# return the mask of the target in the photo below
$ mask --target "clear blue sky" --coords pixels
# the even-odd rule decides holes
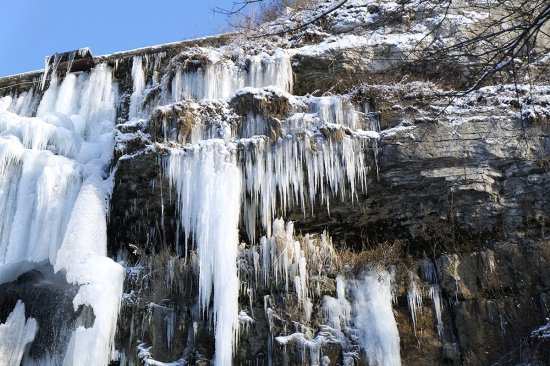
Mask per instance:
[[[216,7],[230,8],[234,0],[10,0],[1,2],[0,41],[0,76],[8,75],[42,68],[45,56],[55,53],[89,46],[93,54],[97,55],[223,32],[229,29],[226,17],[220,14],[213,14],[212,9]]]

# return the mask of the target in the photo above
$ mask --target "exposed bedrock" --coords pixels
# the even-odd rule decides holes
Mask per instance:
[[[24,362],[39,361],[48,362],[51,358],[52,362],[62,362],[68,344],[73,330],[80,326],[87,328],[92,326],[94,322],[94,312],[90,307],[82,306],[75,310],[73,304],[73,300],[78,291],[78,286],[67,283],[63,273],[53,273],[52,266],[45,264],[32,264],[20,263],[12,274],[16,274],[16,278],[0,285],[0,323],[4,322],[19,300],[25,304],[25,314],[27,318],[32,318],[36,320],[38,328],[36,335],[27,352]],[[17,275],[24,267],[29,269]]]
[[[549,217],[550,172],[546,161],[550,151],[548,127],[544,121],[515,119],[513,104],[490,108],[496,97],[504,97],[509,91],[492,90],[460,112],[444,113],[429,104],[422,95],[395,96],[382,90],[371,89],[358,94],[357,98],[369,102],[382,128],[377,148],[367,152],[376,162],[369,173],[368,190],[355,201],[331,198],[329,213],[325,207],[315,207],[313,212],[294,210],[289,215],[299,233],[329,232],[342,261],[353,268],[344,271],[360,272],[376,260],[396,268],[397,298],[394,309],[400,335],[402,362],[407,365],[444,364],[484,365],[498,362],[511,365],[523,360],[548,360],[543,341],[529,336],[548,317],[550,244],[546,233]],[[150,253],[177,253],[176,238],[175,197],[162,174],[164,151],[160,148],[147,150],[119,161],[111,207],[110,232],[113,254],[121,248],[132,256],[132,248]],[[141,335],[133,335],[134,339],[146,343],[156,360],[171,361],[184,354],[198,362],[212,356],[212,333],[200,324],[195,325],[198,333],[193,334],[193,301],[172,289],[159,289],[163,280],[141,290],[161,302],[168,301],[169,306],[148,308],[150,299],[123,306],[122,323],[143,322]],[[294,332],[293,321],[299,321],[293,301],[282,294],[271,297],[279,316],[270,322],[266,317],[263,297],[270,291],[256,292],[252,305],[247,297],[240,299],[242,306],[253,311],[255,323],[243,329],[235,358],[242,364],[268,362],[270,355],[274,364],[311,362],[308,350],[298,343],[278,344],[274,337]],[[314,300],[311,328],[323,323],[321,304],[322,294],[335,296],[334,272],[324,274],[320,295]],[[408,303],[409,271],[415,274],[424,299],[413,327]],[[166,348],[166,330],[150,319],[169,319],[171,311],[177,313],[174,329],[182,343],[174,342],[171,349]],[[328,341],[320,347],[321,355],[327,356],[331,364],[342,364],[345,354],[340,343]],[[258,106],[258,102],[241,95],[238,103],[241,115]],[[435,279],[426,279],[423,273],[426,262],[433,263]],[[181,275],[188,272],[188,263],[174,270]],[[434,301],[440,301],[440,324]],[[391,243],[397,243],[398,251],[387,250]],[[121,337],[126,341],[127,332],[123,323]],[[187,295],[194,299],[197,293],[193,291]],[[440,298],[434,298],[435,291],[440,291]],[[244,230],[240,237],[246,241]]]

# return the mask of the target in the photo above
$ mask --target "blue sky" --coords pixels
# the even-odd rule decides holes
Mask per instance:
[[[45,56],[55,53],[89,46],[93,54],[97,55],[223,32],[229,29],[226,17],[220,14],[213,14],[212,9],[217,6],[230,8],[234,0],[43,0],[14,0],[2,2],[0,28],[0,76],[8,75],[42,68]]]

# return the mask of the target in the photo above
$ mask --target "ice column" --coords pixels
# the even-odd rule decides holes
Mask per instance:
[[[145,85],[145,77],[143,65],[142,56],[133,56],[132,67],[131,73],[133,82],[133,91],[130,97],[129,119],[133,119],[139,116],[143,106]]]
[[[241,191],[241,173],[236,163],[235,145],[227,144],[222,140],[213,139],[204,141],[185,150],[181,149],[171,150],[168,165],[169,178],[177,193],[179,217],[187,239],[192,239],[197,247],[199,266],[199,305],[203,313],[207,312],[212,300],[212,313],[215,332],[215,365],[231,365],[233,350],[236,345],[239,326],[238,307],[239,280],[237,275],[238,231]]]
[[[353,311],[354,315],[353,319],[355,327],[359,329],[359,340],[365,352],[368,362],[370,366],[396,366],[401,364],[400,353],[400,340],[396,322],[393,313],[392,307],[391,276],[387,271],[378,272],[374,271],[365,273],[361,280],[357,281],[354,291],[354,296]]]
[[[67,74],[61,83],[57,78],[54,63],[49,86],[39,104],[35,117],[29,117],[29,94],[17,96],[16,103],[4,108],[7,103],[3,98],[0,113],[0,270],[16,266],[32,269],[33,263],[48,261],[56,271],[65,271],[68,282],[81,286],[73,302],[76,311],[80,305],[92,306],[95,318],[91,328],[79,327],[73,332],[64,357],[64,365],[107,365],[110,360],[123,282],[123,268],[107,257],[106,220],[106,204],[111,189],[106,170],[113,154],[113,130],[116,115],[117,87],[113,80],[110,68],[103,64],[98,65],[89,73]]]

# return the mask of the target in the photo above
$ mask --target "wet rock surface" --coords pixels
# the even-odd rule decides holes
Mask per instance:
[[[38,331],[33,342],[28,351],[28,357],[35,360],[40,360],[62,356],[69,342],[72,330],[80,326],[88,328],[93,325],[94,319],[93,310],[89,307],[81,307],[76,311],[73,306],[73,300],[78,290],[78,286],[72,285],[66,282],[65,276],[61,273],[54,274],[50,265],[39,265],[17,276],[16,280],[0,285],[0,323],[4,322],[19,300],[24,301],[26,318],[34,318],[38,324]]]

